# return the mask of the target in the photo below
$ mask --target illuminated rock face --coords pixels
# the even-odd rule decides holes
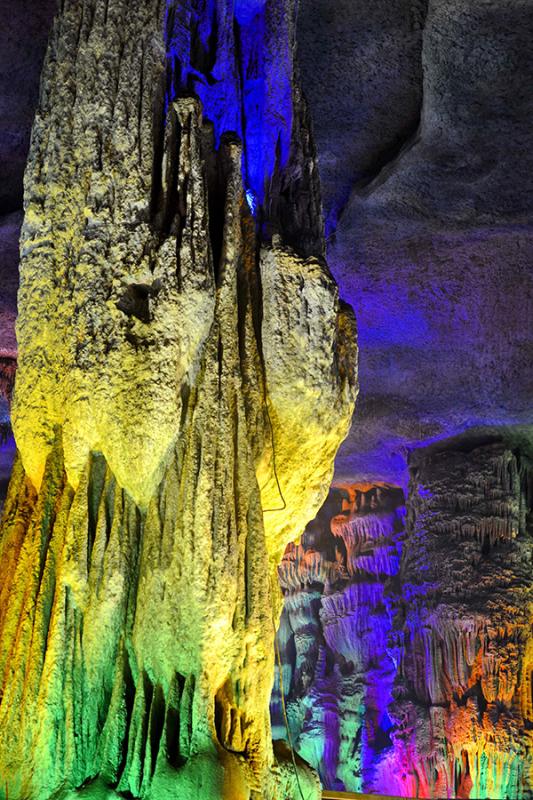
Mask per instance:
[[[374,498],[365,503],[342,500],[341,490],[335,489],[315,522],[308,525],[300,546],[289,545],[279,570],[286,603],[278,637],[283,663],[283,679],[289,723],[297,750],[318,769],[326,787],[422,798],[529,798],[533,790],[532,709],[531,701],[533,598],[531,584],[533,541],[531,533],[531,463],[519,444],[498,439],[481,442],[470,437],[415,452],[410,459],[411,479],[404,517],[400,494],[383,487],[351,487],[351,498]],[[277,680],[272,709],[276,735],[283,735],[285,729]]]
[[[352,431],[336,459],[337,480],[372,479],[407,485],[406,450],[480,426],[531,425],[533,388],[533,285],[531,280],[533,187],[533,96],[522,90],[533,81],[533,18],[529,0],[394,0],[304,0],[299,17],[299,56],[303,85],[310,104],[318,152],[328,236],[328,261],[342,294],[355,308],[359,331],[361,393]]]
[[[396,621],[396,656],[399,666],[392,715],[396,721],[393,788],[405,796],[483,798],[527,798],[533,790],[532,713],[531,697],[533,600],[531,582],[533,543],[531,528],[531,463],[520,451],[501,441],[482,444],[466,440],[446,447],[423,450],[412,458],[405,547],[401,570],[402,601]]]
[[[0,797],[42,800],[49,797],[224,798],[297,797],[293,765],[273,754],[268,708],[274,665],[274,630],[279,602],[274,573],[285,548],[321,505],[331,478],[334,455],[348,428],[356,392],[354,321],[349,310],[341,306],[321,253],[322,237],[312,144],[292,70],[292,6],[277,3],[241,4],[213,3],[185,15],[181,3],[64,2],[49,47],[27,173],[18,320],[19,364],[12,419],[19,452],[4,511],[0,547]],[[263,114],[264,94],[253,95],[259,110],[236,118],[243,145],[218,110],[232,84],[238,100],[258,82],[272,82],[274,65],[287,94],[274,139]],[[194,97],[195,80],[213,87],[232,57],[234,69],[215,95]],[[318,796],[317,779],[300,764],[299,782],[307,798]],[[263,184],[251,167],[256,140],[269,173]],[[284,60],[274,59],[271,41],[284,51]],[[265,34],[254,46],[258,25]]]
[[[283,665],[283,683],[288,717],[295,745],[299,753],[318,770],[326,787],[339,790],[388,792],[389,785],[379,772],[380,761],[391,747],[389,732],[392,724],[388,712],[395,673],[394,660],[388,655],[388,641],[392,625],[391,604],[399,565],[404,526],[404,499],[402,490],[384,485],[357,484],[334,488],[316,520],[307,526],[300,545],[289,545],[279,570],[280,582],[286,599],[278,636]],[[272,710],[275,735],[285,736],[278,675],[273,696]]]

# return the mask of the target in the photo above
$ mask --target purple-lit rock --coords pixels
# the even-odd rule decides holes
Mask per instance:
[[[405,485],[407,450],[437,438],[442,439],[473,427],[532,424],[533,368],[533,229],[530,222],[533,205],[533,97],[527,89],[533,77],[533,16],[531,4],[522,0],[486,0],[472,4],[457,0],[355,3],[306,0],[299,18],[300,63],[314,124],[329,234],[328,260],[345,298],[355,307],[359,328],[361,393],[352,431],[337,460],[338,480],[386,480]]]

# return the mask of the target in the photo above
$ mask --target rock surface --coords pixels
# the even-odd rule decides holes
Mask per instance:
[[[404,517],[401,491],[382,486],[350,486],[334,489],[316,520],[307,526],[300,545],[289,545],[279,571],[285,602],[278,638],[282,669],[282,687],[278,675],[271,707],[276,735],[286,736],[281,694],[283,688],[289,726],[296,749],[318,770],[327,788],[382,793],[411,798],[529,798],[533,790],[532,708],[531,693],[533,598],[531,567],[533,551],[530,455],[500,438],[487,441],[467,437],[414,452],[410,465],[411,479]]]
[[[272,745],[269,714],[274,655],[273,640],[279,601],[274,572],[285,548],[321,504],[331,480],[335,453],[348,428],[357,389],[355,331],[352,312],[342,304],[324,260],[312,141],[300,92],[294,90],[292,4],[239,4],[218,3],[216,37],[210,11],[156,0],[134,6],[122,0],[69,0],[62,5],[50,42],[26,178],[18,326],[18,372],[12,413],[18,455],[2,519],[0,623],[0,796],[14,800],[85,796],[251,800],[320,795],[316,775]],[[271,98],[255,85],[271,82],[279,69],[289,115],[276,117],[274,133],[265,123]],[[238,136],[216,112],[230,89],[243,101]],[[249,167],[257,153],[272,180],[266,181]],[[231,67],[220,87],[209,78]],[[193,94],[197,80],[213,90]],[[255,116],[248,111],[247,92],[254,96]],[[290,197],[292,214],[279,213]]]
[[[387,480],[407,485],[406,455],[409,448],[477,426],[531,424],[529,405],[533,381],[531,373],[532,326],[531,235],[531,99],[526,89],[533,67],[529,44],[533,30],[533,14],[529,0],[485,0],[467,6],[459,0],[404,0],[396,3],[301,0],[298,17],[298,60],[317,142],[329,246],[329,262],[344,296],[356,310],[360,329],[362,393],[352,432],[337,462],[337,478]],[[7,111],[21,142],[27,142],[42,52],[53,10],[53,2],[36,4],[11,3],[3,31],[7,45],[1,51]],[[220,57],[213,72],[208,51],[212,21],[203,21],[193,69],[185,68],[187,80],[209,105],[211,117],[237,130],[239,123],[235,102],[223,104],[216,100],[216,85],[222,80],[231,98],[233,74]],[[259,159],[250,165],[250,202],[257,203],[262,192]],[[277,108],[286,109],[287,84],[279,82],[268,114],[275,119]],[[257,114],[257,98],[266,85],[248,85],[249,121]],[[240,2],[237,12],[250,28],[253,4]],[[257,142],[257,153],[279,128],[279,121]],[[11,160],[14,138],[5,138],[4,164]],[[185,37],[177,33],[174,42],[177,59]],[[7,337],[12,342],[13,308],[11,304]],[[287,152],[287,128],[280,137]],[[293,186],[299,172],[292,170]]]
[[[391,746],[388,707],[392,701],[395,664],[388,651],[392,625],[391,605],[395,594],[405,522],[403,490],[387,485],[348,485],[334,487],[316,519],[307,526],[299,545],[290,544],[278,571],[285,602],[277,639],[282,664],[281,687],[279,664],[272,702],[273,734],[285,739],[286,735],[281,693],[283,687],[288,722],[296,750],[318,770],[325,787],[333,790],[390,792],[391,784],[379,770],[381,760]]]
[[[298,57],[304,90],[309,100],[318,152],[327,231],[332,237],[353,191],[368,185],[414,135],[419,125],[423,91],[422,52],[423,33],[428,0],[397,0],[392,4],[386,0],[338,0],[334,3],[324,0],[301,0],[298,19]]]
[[[303,0],[299,20],[299,47],[302,76],[314,124],[329,232],[328,260],[344,297],[355,309],[359,327],[361,396],[351,435],[342,448],[336,467],[338,480],[387,480],[407,486],[406,451],[425,442],[454,435],[469,428],[532,423],[533,369],[533,243],[530,219],[533,208],[533,135],[531,125],[533,101],[527,89],[533,73],[533,7],[529,0],[484,0],[470,4],[459,0],[327,3],[323,0]]]
[[[532,709],[531,696],[533,599],[531,568],[533,550],[530,454],[513,449],[509,441],[462,439],[443,448],[438,446],[420,451],[411,459],[411,479],[407,510],[407,532],[400,574],[403,596],[396,622],[395,650],[391,651],[399,666],[391,712],[395,721],[393,774],[400,794],[411,796],[529,798],[533,791]]]

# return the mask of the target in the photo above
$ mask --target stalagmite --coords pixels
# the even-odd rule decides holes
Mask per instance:
[[[288,542],[296,538],[326,496],[336,449],[347,431],[356,393],[354,323],[350,310],[342,306],[324,261],[314,152],[305,109],[293,72],[293,4],[258,0],[188,4],[168,1],[63,0],[50,41],[27,171],[18,321],[19,365],[12,413],[18,455],[2,519],[0,558],[0,799],[11,800],[83,797],[200,800],[319,796],[318,781],[308,768],[273,752],[268,708],[274,668],[274,629],[279,601],[274,585],[277,565]]]

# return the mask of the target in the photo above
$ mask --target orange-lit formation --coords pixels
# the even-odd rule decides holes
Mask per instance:
[[[530,565],[532,545],[529,518],[531,469],[529,460],[503,441],[480,445],[466,439],[419,451],[411,457],[411,480],[406,500],[401,489],[384,484],[336,484],[317,519],[307,527],[300,544],[288,547],[279,571],[285,602],[278,638],[282,655],[287,711],[296,748],[317,769],[328,788],[424,798],[528,798],[532,789],[531,708],[532,599]],[[278,683],[271,704],[277,734],[284,733]]]

